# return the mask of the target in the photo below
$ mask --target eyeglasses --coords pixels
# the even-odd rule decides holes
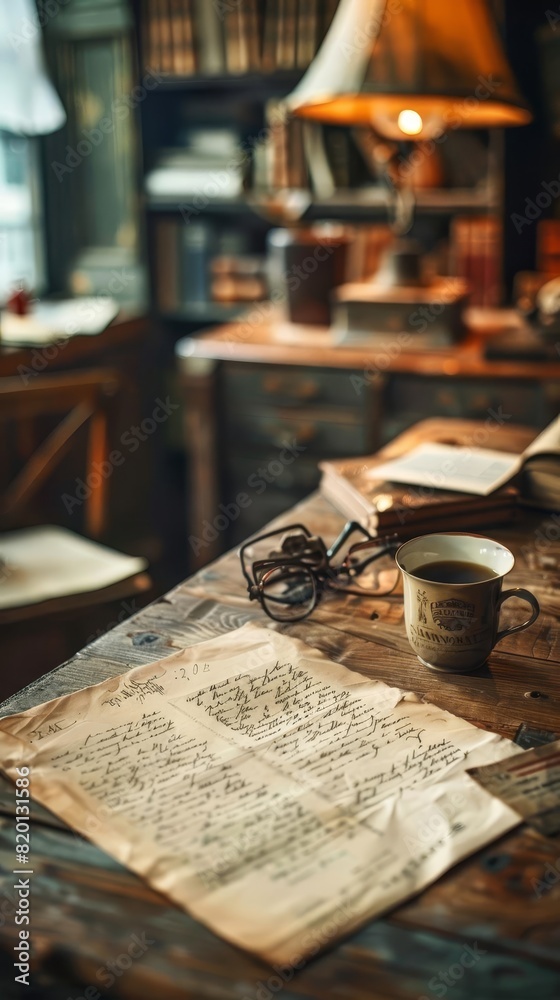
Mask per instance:
[[[280,531],[269,532],[247,542],[240,549],[241,569],[246,580],[250,600],[258,600],[267,615],[275,621],[295,621],[304,619],[312,612],[326,589],[364,596],[386,596],[394,591],[399,578],[399,571],[393,556],[400,543],[396,535],[375,539],[358,522],[348,522],[339,536],[328,549],[322,539],[300,524],[292,525]],[[366,538],[350,546],[341,561],[335,565],[331,561],[344,547],[351,535],[359,531]]]

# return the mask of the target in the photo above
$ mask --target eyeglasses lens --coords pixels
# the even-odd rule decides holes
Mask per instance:
[[[279,565],[264,572],[261,581],[262,605],[269,615],[279,621],[294,621],[304,617],[314,608],[316,597],[316,586],[314,578],[307,568],[298,565],[294,566]]]
[[[370,552],[363,550],[349,557],[346,564],[346,572],[341,573],[339,579],[339,587],[348,586],[364,592],[364,596],[382,596],[391,593],[396,587],[399,580],[399,571],[394,556],[394,551],[386,552],[379,555],[373,547]]]

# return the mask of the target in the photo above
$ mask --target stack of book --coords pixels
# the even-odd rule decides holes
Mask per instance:
[[[268,288],[266,273],[266,259],[264,255],[254,255],[244,254],[230,255],[224,254],[215,256],[210,262],[211,284],[210,290],[212,301],[226,305],[233,305],[237,303],[248,303],[256,301],[261,301],[267,298]]]
[[[518,508],[519,491],[513,486],[505,486],[490,495],[483,496],[448,490],[398,484],[376,475],[376,465],[381,465],[380,458],[373,456],[320,463],[322,474],[320,492],[346,517],[363,523],[370,532],[380,535],[396,533],[402,540],[426,533],[442,530],[471,530],[482,526],[507,523],[515,518]]]
[[[330,25],[339,0],[222,0],[143,0],[143,57],[146,68],[165,74],[176,76],[208,75],[229,73],[236,74],[306,68],[312,60]]]
[[[169,200],[175,202],[185,198],[185,209],[190,207],[186,199],[193,199],[190,206],[194,210],[204,208],[204,203],[194,201],[195,196],[200,196],[207,201],[212,200],[228,201],[240,198],[243,190],[243,159],[240,154],[238,133],[231,128],[191,128],[188,134],[188,141],[186,145],[162,152],[154,166],[145,176],[145,191],[151,201]]]
[[[456,276],[464,279],[471,288],[470,302],[472,306],[494,307],[500,305],[502,298],[502,224],[498,218],[486,216],[456,216],[450,226],[450,249],[452,272]]]
[[[537,267],[538,271],[551,277],[560,275],[560,222],[556,219],[541,220],[537,224]]]
[[[440,530],[464,530],[506,523],[514,518],[520,503],[555,511],[560,508],[560,415],[519,454],[472,446],[451,445],[426,440],[388,461],[379,455],[320,463],[322,474],[320,491],[343,514],[362,523],[377,534],[396,533],[403,539]]]
[[[237,228],[227,229],[203,215],[186,222],[178,214],[163,215],[154,222],[154,272],[156,301],[161,315],[177,314],[190,307],[200,308],[216,302],[226,306],[260,300],[267,297],[268,289],[265,278],[264,256],[254,254],[250,241],[244,233]]]

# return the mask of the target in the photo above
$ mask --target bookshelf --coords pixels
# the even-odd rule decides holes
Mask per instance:
[[[387,194],[382,182],[376,182],[364,146],[349,129],[317,126],[330,177],[331,191],[320,191],[302,149],[301,136],[276,137],[264,154],[258,144],[267,123],[267,109],[294,88],[324,36],[337,6],[337,0],[245,0],[211,4],[204,0],[136,0],[133,6],[137,28],[139,76],[149,70],[158,80],[138,109],[142,133],[145,228],[153,310],[171,345],[179,336],[232,318],[256,300],[215,301],[212,296],[212,275],[202,276],[216,256],[261,257],[264,265],[267,232],[275,223],[246,198],[247,188],[258,194],[266,170],[265,184],[312,189],[311,203],[301,218],[302,223],[330,220],[363,226],[387,222]],[[442,159],[443,184],[417,190],[415,235],[431,250],[448,237],[452,216],[501,215],[500,151],[494,138],[487,133],[468,137],[452,133],[436,155]],[[203,165],[211,179],[231,163],[237,149],[245,150],[235,177],[229,167],[230,191],[200,197],[184,178],[197,163]],[[165,171],[183,171],[183,190],[167,185]],[[193,289],[184,276],[198,272],[201,284]],[[221,155],[209,152],[213,137],[223,144]],[[185,250],[187,223],[197,231]],[[186,38],[188,54],[177,51]],[[235,291],[237,275],[231,275],[231,288]],[[276,37],[275,49],[271,55],[272,36]],[[278,168],[275,156],[286,161]],[[273,148],[284,141],[284,151]],[[162,295],[161,280],[168,288]],[[176,289],[170,294],[170,279]]]

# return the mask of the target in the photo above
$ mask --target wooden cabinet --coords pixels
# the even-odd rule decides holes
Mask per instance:
[[[473,334],[457,347],[438,351],[403,352],[381,371],[377,354],[369,357],[367,347],[334,346],[329,331],[271,322],[242,335],[234,324],[178,342],[177,359],[184,393],[186,449],[189,457],[188,534],[193,566],[200,567],[231,545],[236,544],[316,488],[321,478],[317,463],[323,459],[371,453],[406,428],[427,417],[489,419],[489,426],[524,424],[540,429],[558,412],[560,397],[560,362],[486,361],[483,354],[484,338]]]

